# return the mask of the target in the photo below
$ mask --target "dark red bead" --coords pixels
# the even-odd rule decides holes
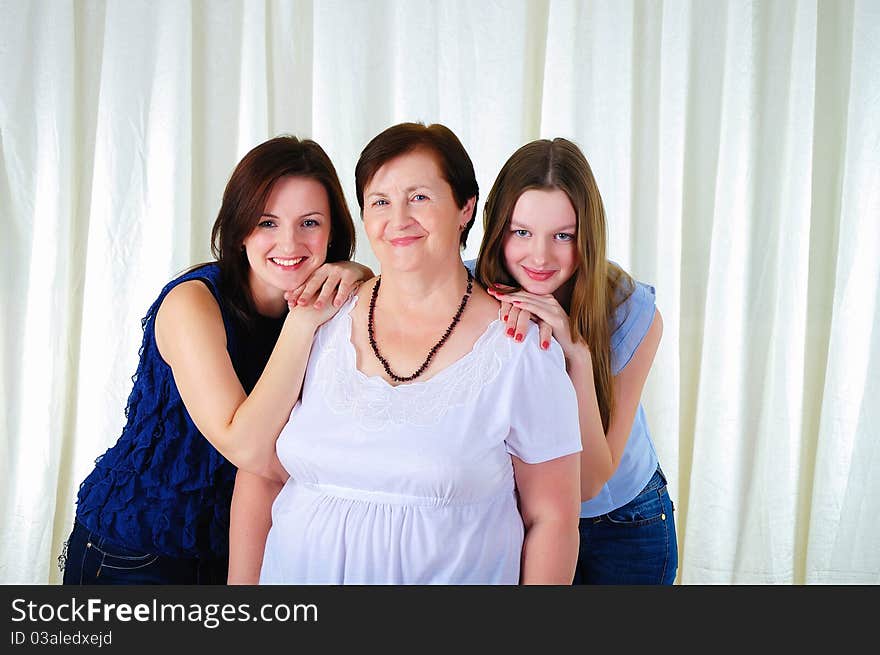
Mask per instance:
[[[467,274],[468,278],[466,291],[451,323],[441,338],[429,351],[427,357],[420,367],[410,376],[400,376],[393,372],[388,362],[380,353],[374,336],[374,311],[382,276],[378,277],[373,289],[370,300],[368,316],[368,339],[374,354],[383,366],[385,371],[391,379],[397,382],[407,382],[417,378],[427,369],[433,357],[450,335],[459,321],[472,292],[473,277],[468,269]]]

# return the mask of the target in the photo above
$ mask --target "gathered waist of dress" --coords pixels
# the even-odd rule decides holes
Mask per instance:
[[[443,497],[423,496],[371,490],[328,484],[298,481],[291,477],[286,484],[321,495],[379,505],[413,506],[438,508],[483,505],[491,504],[505,498],[511,498],[515,495],[512,489],[499,490],[486,496],[476,498],[462,497]]]

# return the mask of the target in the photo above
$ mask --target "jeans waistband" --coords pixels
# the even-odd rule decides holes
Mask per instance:
[[[130,550],[159,555],[166,559],[178,560],[182,562],[195,564],[221,562],[225,561],[225,557],[209,554],[199,556],[185,555],[169,555],[141,545],[129,545],[109,539],[92,530],[75,517],[73,530],[71,534],[71,538],[75,535],[80,536],[86,541],[93,543],[98,549],[111,548]]]
[[[639,494],[646,492],[658,490],[667,485],[667,481],[665,475],[659,465],[651,478]]]

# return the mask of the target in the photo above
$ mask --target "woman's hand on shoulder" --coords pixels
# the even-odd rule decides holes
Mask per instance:
[[[285,292],[284,296],[290,308],[308,306],[313,305],[317,310],[327,306],[340,307],[346,302],[357,289],[362,282],[373,277],[373,271],[364,265],[351,261],[345,261],[324,264],[314,271],[307,281],[295,289]]]
[[[551,336],[556,337],[567,359],[590,353],[584,344],[575,344],[572,340],[568,315],[552,294],[538,295],[521,290],[508,293],[501,293],[490,288],[489,293],[501,302],[502,319],[507,323],[507,336],[514,338],[518,342],[523,340],[528,329],[530,320],[536,322],[539,328],[539,346],[543,349],[549,349]]]
[[[372,271],[367,267],[357,263],[346,261],[347,262],[326,263],[317,269],[304,284],[296,289],[285,292],[284,296],[290,311],[290,319],[296,321],[305,321],[309,329],[316,329],[335,315],[342,306],[355,292],[364,281],[373,277]]]

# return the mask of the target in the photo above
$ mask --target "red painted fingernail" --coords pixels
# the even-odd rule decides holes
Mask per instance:
[[[549,345],[550,345],[548,341],[543,341],[542,344],[541,343],[543,349],[549,349]]]
[[[505,323],[508,319],[508,315],[504,315],[503,317],[503,321],[505,321]]]
[[[519,342],[523,341],[523,337],[524,338],[522,334],[516,334],[515,339],[518,343]]]
[[[507,332],[507,335],[512,336],[513,336],[515,331],[514,328],[508,328],[506,332]]]

